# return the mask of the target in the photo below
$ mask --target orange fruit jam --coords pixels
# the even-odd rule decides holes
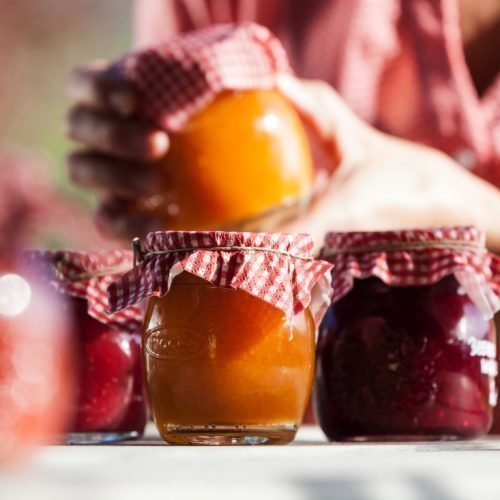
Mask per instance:
[[[153,416],[163,440],[172,443],[210,444],[283,443],[292,441],[302,420],[310,394],[313,375],[315,343],[315,327],[308,309],[290,322],[282,311],[242,291],[218,287],[188,273],[183,273],[175,278],[169,293],[162,297],[150,297],[146,315],[143,346],[146,385]]]
[[[312,189],[313,171],[312,160],[306,133],[298,115],[293,107],[277,90],[258,90],[239,92],[225,92],[189,121],[182,131],[170,135],[171,142],[169,153],[159,165],[165,172],[164,196],[153,198],[155,202],[147,209],[152,210],[163,219],[167,228],[189,230],[242,228],[253,223],[255,218],[264,218],[270,213],[282,212],[286,216],[305,205]]]

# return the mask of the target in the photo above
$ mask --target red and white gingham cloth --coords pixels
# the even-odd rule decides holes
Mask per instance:
[[[166,42],[143,51],[132,53],[124,57],[117,65],[118,70],[134,83],[141,93],[141,115],[167,130],[179,130],[192,116],[205,107],[220,93],[226,90],[268,89],[274,87],[276,74],[291,72],[286,54],[280,42],[264,27],[251,23],[244,23],[237,25],[227,24],[214,26],[201,30],[175,37]]]
[[[57,290],[65,295],[88,300],[88,314],[102,323],[131,332],[137,332],[141,331],[143,315],[139,307],[133,307],[110,315],[107,297],[107,287],[117,278],[133,267],[133,255],[131,251],[125,250],[86,252],[76,251],[52,251],[36,250],[26,252],[25,257],[28,264],[32,264],[43,280],[47,280]]]
[[[457,280],[465,289],[471,299],[487,317],[492,317],[494,313],[500,309],[500,259],[486,251],[484,232],[474,227],[446,227],[433,229],[374,232],[332,232],[327,234],[321,256],[335,265],[332,272],[333,304],[349,292],[353,286],[354,279],[361,279],[376,276],[387,284],[395,286],[413,286],[433,284],[448,275],[454,275]]]
[[[142,250],[143,260],[131,271],[111,285],[108,289],[110,307],[112,311],[122,310],[152,295],[161,296],[168,292],[173,279],[184,271],[200,277],[216,286],[242,290],[282,310],[289,319],[306,308],[310,309],[316,323],[320,321],[330,302],[331,289],[329,272],[332,266],[328,262],[312,259],[313,244],[310,235],[211,231],[203,232],[150,232]]]

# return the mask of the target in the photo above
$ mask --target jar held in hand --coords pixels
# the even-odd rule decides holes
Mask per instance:
[[[291,72],[283,47],[265,28],[251,24],[221,25],[177,37],[161,45],[125,57],[118,66],[141,92],[141,115],[167,131],[171,140],[170,149],[165,159],[156,166],[164,172],[165,183],[160,194],[138,202],[137,210],[153,213],[163,219],[166,227],[174,229],[261,229],[269,227],[303,209],[311,196],[313,177],[312,159],[305,130],[295,109],[275,88],[275,79],[280,73]]]

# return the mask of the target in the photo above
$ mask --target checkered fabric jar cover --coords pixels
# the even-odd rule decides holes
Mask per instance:
[[[289,319],[309,307],[316,324],[320,321],[330,302],[331,288],[329,271],[333,267],[328,262],[312,259],[313,244],[310,235],[211,231],[203,232],[150,232],[134,269],[108,287],[111,311],[119,311],[153,295],[160,296],[167,294],[174,278],[185,271],[204,279],[216,286],[244,291],[283,311]]]
[[[116,64],[116,69],[133,82],[140,92],[142,116],[168,131],[180,130],[192,116],[212,102],[219,93],[228,90],[271,89],[274,85],[277,74],[291,72],[286,53],[278,39],[262,26],[251,23],[215,25],[208,28],[174,37],[162,44],[129,54]]]
[[[132,268],[133,264],[133,253],[128,250],[121,250],[88,252],[59,250],[55,251],[35,250],[26,252],[24,256],[27,264],[32,266],[42,280],[49,282],[53,288],[65,295],[87,300],[89,315],[100,322],[118,329],[134,332],[140,332],[142,324],[143,314],[138,306],[136,306],[110,315],[107,294],[107,287],[117,278]]]
[[[473,301],[486,317],[491,318],[500,308],[500,259],[485,250],[485,233],[474,227],[442,227],[444,228],[374,232],[331,232],[326,235],[321,257],[334,264],[332,272],[333,304],[349,292],[353,286],[354,279],[362,279],[374,276],[391,286],[415,286],[432,284],[449,275],[453,275]]]

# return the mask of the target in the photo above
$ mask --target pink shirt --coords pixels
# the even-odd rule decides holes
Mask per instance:
[[[280,38],[288,52],[292,64],[299,77],[325,80],[334,86],[355,112],[372,125],[385,132],[440,149],[480,176],[500,187],[500,74],[482,97],[477,94],[465,60],[460,32],[457,0],[161,0],[140,0],[136,9],[136,25],[137,43],[143,45],[154,43],[179,32],[203,27],[209,24],[251,20],[267,26]]]

